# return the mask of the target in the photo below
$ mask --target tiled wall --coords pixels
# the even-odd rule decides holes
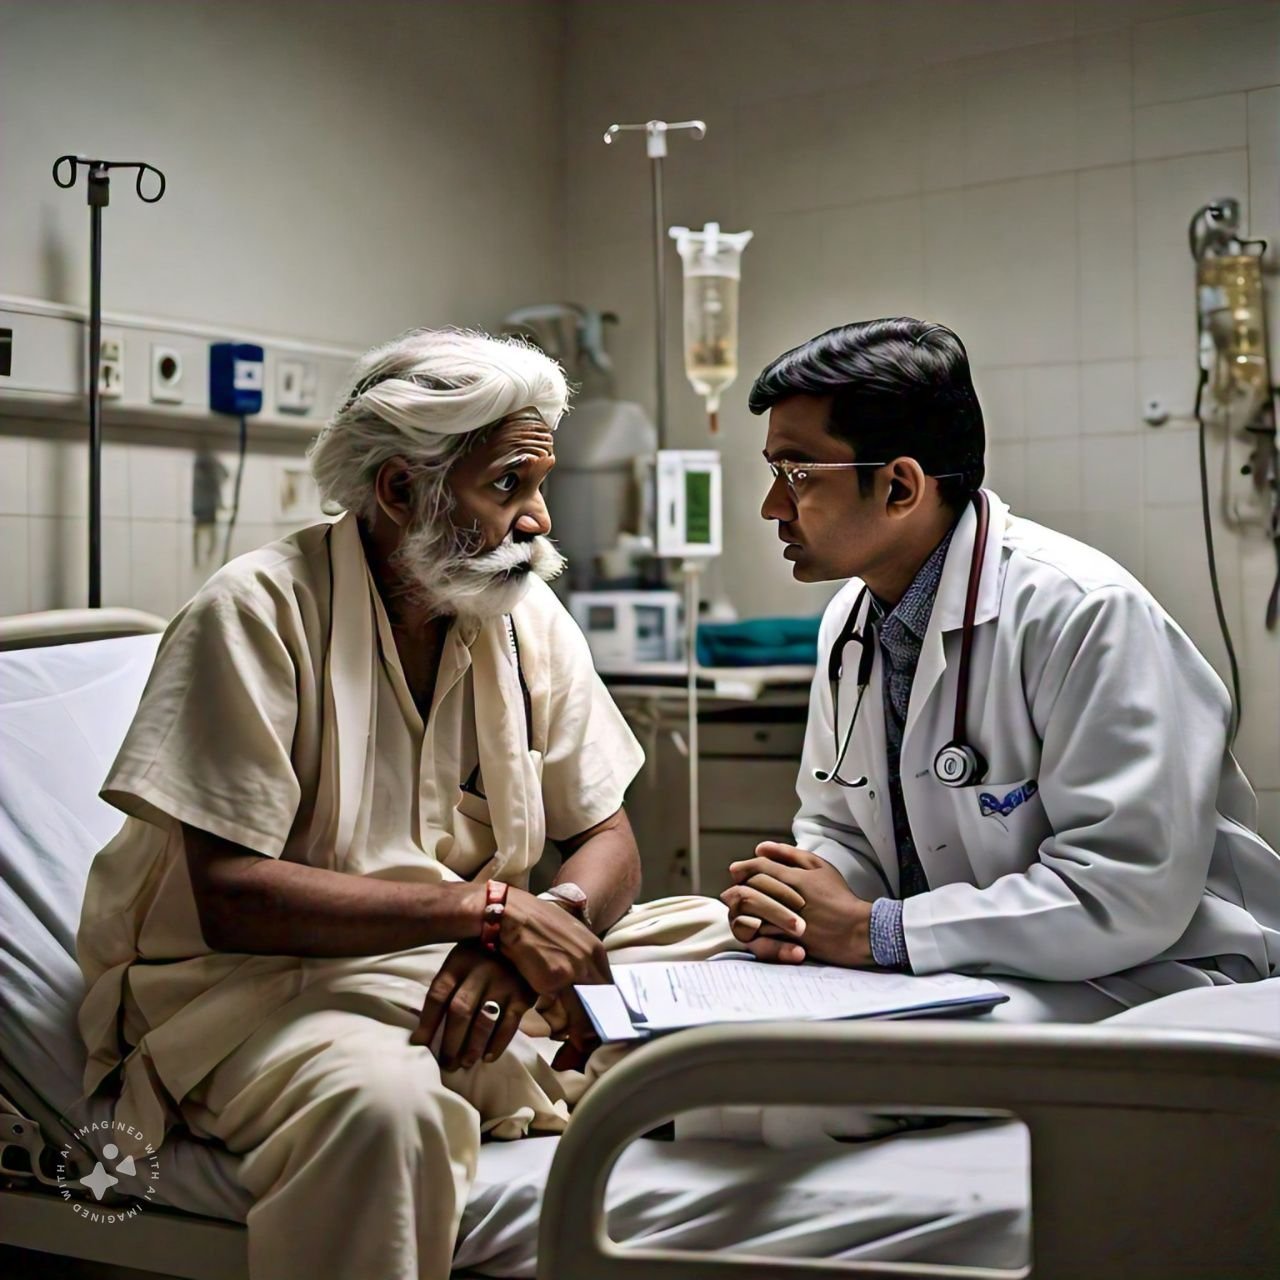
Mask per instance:
[[[1194,285],[1185,229],[1193,211],[1211,196],[1234,195],[1246,206],[1253,234],[1280,241],[1280,4],[1219,5],[1168,0],[906,0],[894,4],[812,0],[772,5],[686,4],[664,21],[648,3],[571,6],[566,151],[569,184],[565,241],[571,296],[622,313],[615,346],[627,396],[651,403],[652,325],[646,164],[639,143],[603,148],[599,135],[611,122],[704,117],[710,132],[702,144],[674,138],[667,167],[668,222],[755,230],[743,261],[741,378],[721,415],[727,491],[726,549],[717,582],[744,614],[817,610],[827,592],[793,585],[770,528],[758,518],[763,428],[743,407],[749,380],[770,357],[835,323],[910,312],[952,324],[970,350],[989,428],[989,481],[1018,511],[1100,546],[1145,581],[1225,675],[1227,662],[1212,608],[1201,525],[1195,431],[1185,417],[1153,430],[1140,417],[1143,399],[1158,395],[1177,415],[1189,412],[1196,378]],[[1280,635],[1265,633],[1261,615],[1276,569],[1274,549],[1260,536],[1218,528],[1219,566],[1244,678],[1246,712],[1238,751],[1260,795],[1264,828],[1280,842]],[[668,338],[675,443],[710,442],[682,376],[677,320]],[[1273,358],[1280,357],[1280,290],[1272,289]]]
[[[169,617],[221,563],[226,509],[219,519],[215,539],[195,541],[191,510],[193,469],[198,447],[214,451],[226,470],[223,501],[230,508],[237,462],[235,446],[226,436],[198,440],[169,433],[155,435],[108,436],[103,453],[103,604],[129,606]],[[87,450],[82,429],[47,424],[0,423],[0,544],[5,549],[0,579],[0,614],[82,605],[87,602]],[[320,517],[317,507],[280,516],[280,468],[300,464],[304,446],[273,442],[247,454],[239,514],[230,544],[233,556]]]

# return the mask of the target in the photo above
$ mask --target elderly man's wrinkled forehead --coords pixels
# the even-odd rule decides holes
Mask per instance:
[[[493,465],[515,466],[524,462],[548,460],[554,461],[554,432],[534,408],[526,408],[513,413],[487,432],[483,439],[468,453],[465,463],[478,467]]]

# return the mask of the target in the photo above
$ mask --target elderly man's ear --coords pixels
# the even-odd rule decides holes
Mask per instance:
[[[411,521],[412,507],[410,494],[411,482],[406,459],[395,456],[383,463],[377,473],[374,486],[375,499],[382,513],[393,523],[403,530]]]

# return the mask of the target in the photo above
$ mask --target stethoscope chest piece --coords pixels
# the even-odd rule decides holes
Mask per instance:
[[[933,766],[935,777],[945,786],[956,788],[977,784],[984,780],[987,764],[973,746],[964,743],[952,742],[941,748],[936,755]]]

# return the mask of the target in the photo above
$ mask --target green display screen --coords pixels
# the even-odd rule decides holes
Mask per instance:
[[[688,471],[685,475],[685,508],[686,540],[687,544],[709,544],[711,540],[711,473],[706,471]]]

